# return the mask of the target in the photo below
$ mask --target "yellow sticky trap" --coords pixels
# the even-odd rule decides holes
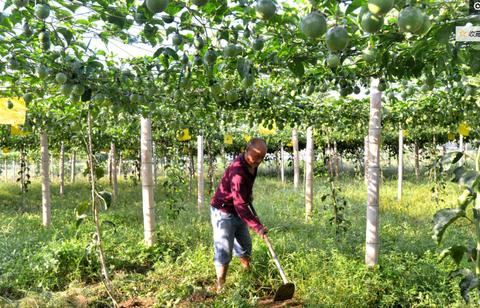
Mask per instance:
[[[26,106],[23,98],[0,98],[0,124],[15,125],[22,125],[25,123],[26,113]]]
[[[6,147],[2,148],[2,153],[5,154],[9,154],[10,153],[10,149]]]
[[[463,122],[464,123],[460,123],[458,127],[458,133],[463,136],[466,137],[468,136],[471,129],[467,123]]]
[[[247,134],[243,134],[243,139],[247,142],[248,142],[253,138],[251,136]]]
[[[291,141],[287,143],[286,146],[289,147],[293,147],[293,142]]]
[[[455,139],[455,134],[453,133],[448,133],[447,137],[449,141],[454,141]]]
[[[233,144],[233,136],[230,134],[225,134],[224,137],[224,144],[231,145]]]
[[[276,133],[276,126],[274,123],[272,129],[267,128],[263,126],[263,123],[259,125],[258,131],[260,135],[268,136],[269,135],[275,135]]]
[[[11,128],[11,135],[14,136],[26,136],[30,133],[24,131],[20,126],[16,125],[12,125]]]
[[[404,138],[408,138],[409,137],[409,133],[408,130],[404,130],[402,131],[402,135]]]
[[[182,141],[182,142],[185,141],[191,140],[192,137],[191,136],[188,128],[185,128],[183,129],[177,133],[177,140]]]

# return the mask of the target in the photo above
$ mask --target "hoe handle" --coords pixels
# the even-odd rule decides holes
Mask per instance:
[[[263,238],[268,248],[273,259],[275,264],[279,271],[284,284],[287,284],[288,282],[287,278],[274,251],[272,246],[267,235],[265,234]]]

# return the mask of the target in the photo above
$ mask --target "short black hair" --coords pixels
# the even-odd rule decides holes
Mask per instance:
[[[257,148],[261,146],[264,146],[267,150],[268,148],[265,140],[261,138],[251,138],[251,139],[248,143],[246,147],[246,151],[251,147]]]

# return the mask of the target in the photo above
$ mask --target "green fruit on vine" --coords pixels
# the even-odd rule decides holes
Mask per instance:
[[[77,84],[73,86],[72,90],[72,94],[79,96],[83,95],[84,91],[85,93],[85,88],[84,86],[80,84]]]
[[[353,93],[358,94],[360,94],[361,90],[360,87],[356,86],[353,88]]]
[[[375,33],[379,31],[382,27],[384,23],[384,18],[381,16],[375,15],[369,12],[365,12],[367,13],[363,14],[360,20],[360,24],[362,28],[365,32],[371,33]]]
[[[169,3],[169,1],[167,0],[146,0],[146,6],[151,13],[155,14],[161,12],[165,10]]]
[[[134,19],[136,23],[140,25],[141,25],[148,21],[147,20],[146,16],[145,16],[143,11],[137,11],[134,15]]]
[[[29,4],[29,0],[14,0],[13,2],[16,7],[19,8],[27,6]]]
[[[302,19],[300,26],[301,30],[305,35],[311,39],[316,39],[324,35],[327,29],[326,19],[323,14],[317,11],[313,11]]]
[[[211,90],[212,94],[216,97],[220,96],[221,92],[222,94],[222,89],[219,83],[216,83],[211,86]]]
[[[173,36],[172,40],[172,44],[176,46],[178,46],[182,44],[183,40],[183,36],[181,34],[177,33]]]
[[[426,92],[430,90],[430,87],[426,84],[424,84],[423,86],[422,84],[421,91]]]
[[[244,88],[248,88],[252,86],[253,85],[255,80],[253,76],[251,74],[247,75],[244,79],[243,77],[242,84]]]
[[[326,61],[328,66],[331,68],[336,68],[340,66],[341,62],[340,57],[336,54],[329,54],[327,57]]]
[[[347,87],[341,87],[339,92],[342,97],[345,97],[350,94],[350,89]]]
[[[465,89],[465,94],[468,96],[474,97],[476,94],[476,88],[473,86],[467,86],[466,91]]]
[[[264,45],[264,40],[261,38],[256,38],[253,43],[252,45],[252,49],[257,51],[261,51],[263,49]]]
[[[201,66],[203,64],[203,60],[201,56],[197,54],[196,56],[195,54],[194,61],[194,65],[199,66]]]
[[[234,84],[232,80],[228,80],[226,81],[225,81],[224,85],[224,89],[228,91],[233,89],[234,88]]]
[[[28,23],[26,21],[23,25],[23,34],[28,37],[32,36],[33,34],[33,32],[30,27]]]
[[[372,14],[379,15],[384,15],[390,11],[394,6],[395,2],[395,0],[369,0],[368,3],[368,9]]]
[[[223,50],[223,55],[225,58],[234,57],[235,57],[240,53],[241,49],[239,46],[235,45],[227,45]]]
[[[387,95],[387,97],[391,100],[395,99],[395,95],[394,92],[389,92]]]
[[[34,12],[36,17],[42,20],[44,20],[49,17],[50,13],[50,7],[46,4],[38,4],[35,6],[35,10]]]
[[[373,64],[377,62],[378,56],[376,49],[372,48],[367,48],[362,51],[362,57],[365,62],[369,64]]]
[[[406,94],[410,96],[414,95],[415,91],[415,88],[413,87],[408,87],[405,92],[406,92]]]
[[[68,84],[64,84],[60,87],[60,91],[63,95],[68,96],[71,94],[73,87],[73,86],[74,85],[66,83]]]
[[[139,103],[140,101],[140,95],[136,94],[131,94],[129,98],[130,102],[134,104]]]
[[[184,65],[188,65],[189,63],[189,59],[187,55],[185,53],[182,57],[182,64]]]
[[[226,97],[227,102],[232,103],[238,100],[238,94],[236,90],[231,90],[227,92]]]
[[[50,43],[50,36],[48,31],[41,31],[38,36],[40,43],[45,45]]]
[[[170,15],[164,15],[163,14],[162,19],[165,23],[172,23],[174,20],[174,16]]]
[[[432,26],[431,22],[428,15],[424,14],[423,15],[423,20],[422,25],[419,30],[414,33],[421,36],[427,34],[430,29]]]
[[[212,49],[208,49],[206,53],[205,54],[204,58],[205,62],[209,65],[213,65],[216,61],[217,57],[216,51]]]
[[[399,27],[402,32],[410,32],[414,33],[420,30],[424,22],[424,18],[423,14],[421,10],[415,7],[406,7],[399,13],[398,22]]]
[[[276,11],[276,6],[272,0],[258,0],[255,8],[257,14],[260,18],[268,20],[270,19],[275,15]]]
[[[92,101],[95,103],[100,103],[105,101],[105,95],[101,93],[98,93],[93,96]]]
[[[208,0],[192,0],[192,3],[199,7],[206,5],[208,2]]]
[[[13,102],[9,100],[7,102],[7,107],[8,109],[12,109],[14,106]]]
[[[61,72],[56,74],[55,79],[58,84],[65,84],[68,78],[67,75]]]
[[[26,93],[23,95],[23,99],[26,103],[30,103],[33,99],[33,95],[30,93]]]
[[[310,95],[314,93],[315,89],[315,86],[312,82],[307,89],[306,91],[306,95]]]
[[[349,37],[345,27],[336,26],[330,29],[329,29],[326,35],[326,44],[329,50],[333,52],[336,52],[344,50],[347,46],[349,42]]]
[[[383,80],[379,82],[378,86],[378,90],[382,92],[383,92],[387,89],[387,85],[385,81],[384,82]]]
[[[201,50],[204,46],[204,41],[202,37],[198,35],[196,35],[194,40],[194,44],[195,48],[198,48],[196,49]]]
[[[36,67],[36,73],[39,78],[43,80],[47,78],[49,74],[49,71],[47,67],[43,65],[40,65]]]
[[[70,101],[74,103],[76,103],[80,102],[81,98],[81,95],[77,95],[73,93],[71,93],[69,97]]]

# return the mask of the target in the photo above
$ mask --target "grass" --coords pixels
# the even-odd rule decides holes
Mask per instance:
[[[432,184],[425,180],[419,182],[407,177],[404,186],[404,196],[401,202],[396,201],[396,182],[387,171],[381,187],[381,243],[380,266],[368,270],[364,265],[366,193],[362,180],[346,174],[339,184],[348,203],[343,213],[351,224],[345,233],[337,234],[329,221],[333,211],[326,201],[321,203],[321,196],[329,190],[325,178],[316,179],[313,222],[304,223],[304,201],[301,189],[295,192],[291,183],[283,185],[275,178],[263,176],[258,178],[254,192],[254,203],[261,220],[269,229],[270,237],[287,275],[297,286],[293,306],[320,307],[346,306],[363,307],[436,307],[460,307],[465,305],[458,292],[458,280],[448,279],[448,272],[454,269],[453,262],[438,263],[438,248],[431,238],[432,216],[438,208],[431,199],[430,189]],[[160,186],[156,190],[158,244],[150,248],[143,246],[141,188],[121,181],[119,202],[102,214],[102,220],[112,221],[114,225],[104,225],[105,245],[108,264],[119,301],[131,306],[138,305],[164,307],[247,307],[265,304],[282,282],[265,246],[257,236],[253,235],[253,270],[249,273],[243,271],[237,260],[233,259],[224,294],[214,296],[208,289],[214,285],[213,250],[208,209],[197,214],[194,196],[185,201],[178,201],[172,209]],[[77,229],[75,225],[74,207],[89,198],[88,184],[84,182],[67,185],[65,197],[60,198],[56,184],[52,189],[52,227],[46,230],[41,226],[40,183],[34,182],[27,201],[27,210],[20,213],[20,189],[14,184],[0,184],[0,306],[13,307],[107,307],[111,305],[99,278],[99,265],[92,239],[94,225],[91,218]],[[460,226],[446,233],[445,244],[459,242],[471,243],[467,227]],[[454,204],[458,190],[454,185],[448,184],[444,208]]]

